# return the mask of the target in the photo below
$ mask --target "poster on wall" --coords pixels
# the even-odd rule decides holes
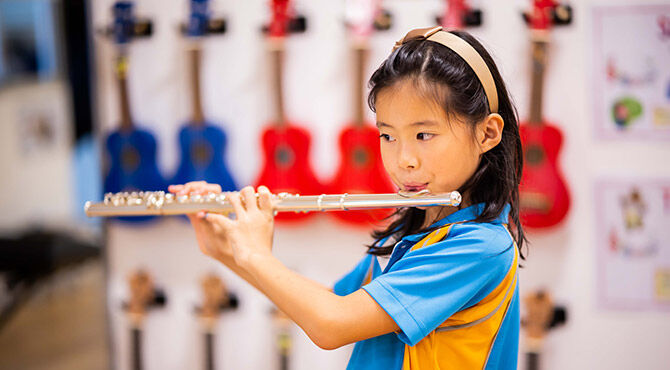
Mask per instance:
[[[602,179],[596,182],[595,192],[597,249],[597,283],[598,305],[601,309],[614,310],[645,310],[670,311],[670,178],[644,180]]]
[[[594,6],[592,11],[593,43],[592,47],[593,57],[594,115],[595,136],[600,139],[670,140],[670,4],[644,5]]]

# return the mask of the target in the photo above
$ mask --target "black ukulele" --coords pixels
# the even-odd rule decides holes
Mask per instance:
[[[547,331],[566,322],[566,309],[563,307],[554,306],[553,300],[548,292],[540,290],[527,295],[524,299],[524,303],[526,310],[526,316],[522,319],[521,324],[524,329],[526,346],[526,370],[538,370],[541,368],[540,357]]]
[[[213,274],[209,274],[202,279],[201,285],[203,296],[202,306],[197,309],[200,318],[203,326],[204,339],[205,343],[205,370],[215,370],[214,343],[215,339],[214,330],[221,312],[228,309],[235,309],[238,304],[237,297],[233,294],[229,293],[222,280],[217,276]]]

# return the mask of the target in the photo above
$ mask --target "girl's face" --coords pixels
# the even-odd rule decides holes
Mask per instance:
[[[449,119],[443,110],[431,99],[427,99],[411,80],[404,80],[380,91],[377,96],[376,103],[377,125],[380,131],[380,141],[381,155],[385,168],[392,180],[400,190],[413,192],[427,189],[434,194],[457,190],[473,175],[479,163],[482,148],[472,134],[472,129],[455,118]]]

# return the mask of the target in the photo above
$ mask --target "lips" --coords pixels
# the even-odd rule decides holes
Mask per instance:
[[[405,183],[407,184],[403,184],[403,190],[409,192],[418,192],[423,190],[427,188],[428,183]]]

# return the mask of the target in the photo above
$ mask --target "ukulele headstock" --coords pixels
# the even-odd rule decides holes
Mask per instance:
[[[269,23],[263,26],[262,30],[270,39],[283,39],[291,33],[302,33],[306,31],[307,27],[307,21],[305,17],[294,12],[290,5],[290,0],[272,0],[270,4],[271,10],[271,18]]]
[[[567,318],[565,307],[555,306],[551,294],[544,290],[540,290],[526,295],[523,300],[526,311],[526,315],[521,319],[521,324],[524,329],[528,344],[533,349],[538,349],[541,345],[548,331],[552,328],[565,323]]]
[[[133,325],[139,327],[148,309],[153,306],[164,306],[166,301],[164,293],[156,288],[150,275],[144,270],[140,269],[132,273],[127,279],[130,294],[130,298],[128,302],[124,304],[126,312],[127,312]]]
[[[202,295],[202,306],[196,307],[196,311],[200,317],[204,326],[207,330],[211,330],[219,316],[223,311],[236,309],[238,305],[238,300],[235,294],[229,292],[226,286],[221,278],[214,274],[208,274],[202,278],[200,283]]]
[[[554,0],[532,0],[532,9],[529,11],[525,11],[521,14],[524,20],[532,30],[542,32],[548,32],[552,26],[562,26],[571,24],[573,18],[571,6]]]
[[[190,38],[199,38],[211,34],[224,34],[227,30],[227,21],[223,18],[212,18],[210,14],[209,4],[209,0],[190,0],[190,11],[187,23],[183,24],[181,30],[183,34]]]
[[[111,11],[113,20],[111,25],[96,29],[96,33],[111,39],[120,47],[124,46],[137,37],[142,38],[151,36],[153,32],[153,23],[151,19],[145,18],[136,18],[134,15],[134,4],[130,1],[117,1],[111,6]]]
[[[367,40],[375,30],[380,31],[391,29],[392,24],[392,16],[390,12],[381,7],[381,0],[345,0],[345,23],[354,39]]]
[[[467,27],[477,27],[482,25],[482,13],[481,9],[471,7],[466,0],[447,0],[444,14],[436,17],[436,23],[441,26],[446,30],[458,30]]]

